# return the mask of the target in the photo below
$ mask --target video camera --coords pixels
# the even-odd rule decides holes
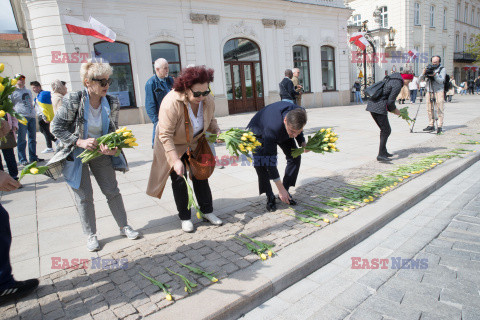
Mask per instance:
[[[429,64],[425,69],[425,76],[433,78],[435,73],[435,71],[438,67],[438,65]]]

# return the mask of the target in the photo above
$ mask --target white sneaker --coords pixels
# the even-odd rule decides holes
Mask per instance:
[[[182,220],[181,222],[182,226],[182,230],[185,232],[189,232],[187,233],[193,232],[194,228],[193,224],[191,220]]]
[[[204,218],[214,225],[221,225],[223,224],[222,220],[213,214],[214,213],[210,213],[208,214],[204,214]]]
[[[90,234],[87,241],[87,249],[91,252],[98,251],[100,250],[100,246],[96,235],[94,234]]]
[[[137,239],[140,235],[140,233],[134,230],[131,226],[127,225],[122,228],[121,229],[121,234],[127,237],[128,239],[133,240]]]
[[[52,148],[47,148],[41,152],[43,154],[50,153],[54,152],[54,149]]]

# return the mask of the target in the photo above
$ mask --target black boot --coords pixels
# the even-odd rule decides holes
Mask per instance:
[[[425,131],[430,132],[435,130],[436,129],[432,126],[428,126],[422,130]]]
[[[267,211],[272,212],[276,211],[276,200],[274,195],[270,196],[267,196],[267,202],[266,207]]]
[[[25,296],[29,294],[35,290],[38,286],[39,282],[37,279],[30,279],[25,281],[15,281],[13,285],[10,287],[0,291],[0,305],[9,302],[14,301],[14,300]]]
[[[378,155],[377,157],[377,161],[387,162],[391,160],[387,157],[383,155]]]

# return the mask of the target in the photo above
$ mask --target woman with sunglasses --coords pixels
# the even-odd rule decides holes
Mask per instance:
[[[188,112],[189,122],[189,137],[191,150],[195,150],[198,140],[206,131],[216,134],[220,132],[214,114],[215,108],[214,101],[209,89],[209,83],[213,81],[213,75],[214,71],[203,66],[193,66],[182,70],[181,74],[176,78],[172,90],[166,95],[161,104],[159,114],[154,145],[154,155],[147,190],[147,194],[153,197],[161,198],[169,176],[172,182],[173,193],[183,231],[192,232],[194,228],[191,218],[191,212],[188,208],[188,192],[184,178],[188,164],[186,127],[185,126],[185,113]],[[206,220],[215,225],[221,225],[222,221],[213,214],[213,202],[208,180],[198,180],[192,175],[193,187],[198,204]]]
[[[119,110],[119,100],[106,94],[111,83],[112,67],[107,63],[96,63],[88,62],[82,64],[80,69],[81,79],[86,89],[66,95],[52,122],[52,132],[60,142],[56,153],[47,165],[52,169],[57,168],[59,163],[64,165],[62,172],[66,181],[70,186],[74,194],[83,230],[87,237],[87,250],[97,252],[100,248],[96,234],[96,221],[93,198],[93,191],[90,176],[90,170],[106,198],[112,214],[120,230],[121,234],[132,240],[139,238],[139,233],[127,224],[127,217],[122,197],[119,190],[115,174],[115,170],[126,172],[128,168],[124,155],[115,158],[116,149],[111,150],[104,145],[100,145],[100,152],[104,155],[83,164],[77,156],[86,149],[94,150],[98,144],[96,139],[117,129]]]

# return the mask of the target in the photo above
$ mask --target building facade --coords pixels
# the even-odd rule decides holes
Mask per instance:
[[[457,84],[470,78],[476,77],[479,75],[478,64],[475,63],[476,58],[474,55],[467,53],[468,45],[474,41],[475,35],[480,32],[480,1],[467,1],[463,0],[455,3],[455,17],[454,48],[454,77]]]
[[[347,0],[348,5],[354,10],[349,21],[349,35],[359,29],[366,20],[368,29],[367,36],[375,47],[375,51],[379,54],[379,61],[372,63],[376,81],[380,80],[388,73],[392,71],[403,72],[407,71],[421,74],[424,67],[430,63],[431,56],[439,55],[442,59],[442,64],[446,69],[448,74],[453,75],[454,68],[453,63],[454,50],[453,41],[453,36],[455,28],[455,3],[450,0],[433,0],[429,1],[411,0]],[[352,63],[351,74],[351,83],[358,78],[359,67]],[[409,51],[418,52],[416,59],[409,59]],[[390,27],[394,29],[394,42],[389,40]],[[351,50],[357,50],[353,46]]]
[[[170,65],[171,75],[175,76],[184,67],[191,64],[208,66],[215,70],[215,80],[211,87],[216,99],[216,114],[220,116],[242,112],[256,111],[268,104],[279,100],[278,85],[282,79],[286,68],[299,67],[302,71],[301,80],[306,90],[301,103],[306,107],[315,107],[346,104],[349,99],[349,75],[347,35],[347,21],[351,13],[341,0],[324,0],[198,1],[185,0],[173,1],[146,1],[108,0],[100,2],[92,0],[14,0],[14,14],[20,7],[24,16],[26,34],[31,48],[37,79],[45,85],[58,78],[67,82],[70,90],[80,90],[82,86],[79,75],[80,63],[89,57],[96,56],[109,61],[114,68],[113,81],[109,92],[118,96],[122,106],[120,117],[121,123],[144,123],[149,121],[144,110],[145,93],[144,88],[146,81],[154,74],[153,61],[160,57],[166,58]],[[64,14],[85,20],[92,16],[116,32],[117,36],[115,43],[103,42],[98,39],[68,33],[63,20]]]

